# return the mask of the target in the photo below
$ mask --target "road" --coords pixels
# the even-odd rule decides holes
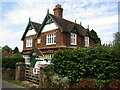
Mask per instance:
[[[4,81],[2,81],[2,88],[23,88],[24,87],[17,86],[11,83]],[[5,89],[1,89],[3,90]]]

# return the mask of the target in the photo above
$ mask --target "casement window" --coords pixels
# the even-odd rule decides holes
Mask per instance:
[[[41,39],[37,39],[37,43],[40,44],[41,43]]]
[[[46,45],[49,45],[56,44],[56,33],[54,33],[46,35]]]
[[[32,47],[32,38],[28,38],[27,40],[26,38],[26,47]]]
[[[85,47],[88,47],[89,45],[89,37],[85,37]]]
[[[71,33],[71,45],[77,45],[77,34]]]

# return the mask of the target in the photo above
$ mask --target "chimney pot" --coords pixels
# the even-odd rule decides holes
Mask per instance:
[[[63,11],[62,13],[63,9],[60,4],[58,4],[54,6],[56,7],[53,9],[55,17],[56,16],[62,18]]]
[[[62,5],[58,4],[54,7],[59,8],[61,8],[61,6]]]

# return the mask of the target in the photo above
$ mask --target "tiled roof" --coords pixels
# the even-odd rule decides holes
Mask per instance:
[[[42,56],[42,55],[41,51],[37,48],[34,48],[35,51],[38,56]]]
[[[20,53],[25,55],[29,55],[34,51],[30,50],[24,50]],[[34,49],[35,51],[38,56],[41,56],[42,54],[39,49],[35,48]]]
[[[21,53],[21,54],[28,55],[33,51],[31,50],[23,50]]]
[[[39,28],[40,28],[41,24],[34,22],[30,21],[33,26],[34,27],[36,32],[38,32]]]
[[[84,36],[86,34],[87,30],[88,29],[85,29],[82,25],[78,24],[75,23],[62,18],[60,18],[51,14],[50,15],[56,22],[61,28],[63,31],[67,32],[71,32],[71,31],[75,24],[78,31],[79,31],[80,35]]]
[[[3,58],[5,56],[12,56],[12,53],[7,51],[5,51],[3,52],[2,53]]]

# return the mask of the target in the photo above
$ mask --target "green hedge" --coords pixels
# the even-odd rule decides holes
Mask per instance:
[[[21,58],[23,57],[19,54],[15,54],[15,55],[8,57],[2,57],[2,67],[5,68],[10,68],[15,69],[16,67],[16,63],[19,62],[24,62],[24,58]]]
[[[66,76],[72,81],[79,81],[81,77],[82,78],[88,78],[86,77],[92,78],[104,80],[114,78],[120,78],[120,57],[116,58],[115,55],[115,54],[112,48],[108,46],[99,46],[95,48],[91,48],[82,49],[84,48],[79,48],[72,50],[66,50],[60,51],[54,54],[54,56],[52,60],[52,66],[54,71],[64,77],[66,77]]]

